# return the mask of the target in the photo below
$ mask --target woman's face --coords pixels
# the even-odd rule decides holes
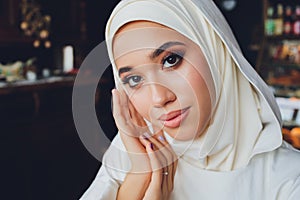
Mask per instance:
[[[215,95],[211,76],[207,62],[198,45],[193,42],[179,33],[171,29],[156,23],[145,21],[136,21],[124,25],[118,32],[113,41],[113,53],[119,77],[131,102],[140,115],[157,127],[162,127],[171,136],[179,140],[188,140],[201,135],[207,126],[211,115],[212,103],[211,96]]]

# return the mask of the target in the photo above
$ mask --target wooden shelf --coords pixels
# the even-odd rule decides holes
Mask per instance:
[[[299,40],[300,42],[300,34],[299,36],[293,35],[277,35],[279,36],[273,35],[275,36],[265,36],[265,38],[271,41],[276,41],[291,40]]]
[[[287,35],[283,34],[281,35],[263,35],[260,47],[258,49],[258,55],[256,65],[256,69],[260,75],[264,78],[267,83],[271,86],[287,88],[300,88],[300,64],[296,58],[294,62],[290,62],[286,59],[291,56],[297,56],[297,53],[294,52],[295,45],[300,45],[300,36],[292,35]],[[287,5],[295,6],[297,4],[292,0],[263,0],[263,8],[262,10],[263,14],[262,23],[264,28],[265,23],[267,18],[267,10],[270,5],[276,9],[277,4],[280,3],[285,7]],[[280,92],[280,96],[289,96],[289,97],[293,94],[292,90],[287,90],[283,90]],[[278,59],[274,59],[272,55],[277,58],[278,57]],[[294,45],[293,41],[297,41]],[[284,91],[288,92],[284,95]],[[281,61],[279,58],[283,58]],[[284,46],[284,51],[282,50]]]
[[[34,92],[46,89],[64,87],[69,87],[73,86],[75,77],[52,77],[50,78],[42,79],[34,81],[22,81],[11,83],[4,83],[0,84],[0,95],[12,94],[13,93],[27,92],[29,91]]]

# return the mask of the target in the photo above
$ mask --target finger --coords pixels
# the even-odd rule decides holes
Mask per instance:
[[[170,146],[162,133],[162,131],[161,131],[154,136],[157,140],[152,139],[154,138],[149,138],[149,141],[155,144],[163,154],[164,157],[165,155],[166,162],[164,166],[164,171],[169,173],[167,176],[164,176],[164,190],[171,191],[173,190],[174,180],[174,178],[177,166],[177,157],[173,150]]]
[[[157,165],[161,165],[159,167],[154,169],[160,169],[154,171],[153,178],[158,180],[156,181],[161,180],[161,189],[164,199],[167,199],[174,186],[174,178],[176,170],[177,164],[177,162],[172,162],[170,165],[166,166],[165,161],[163,162],[165,167],[161,167],[162,162],[161,161],[162,158],[159,158],[159,155],[163,157],[164,160],[168,156],[163,155],[160,150],[159,152],[156,148],[150,141],[150,138],[148,138],[144,136],[145,137],[140,137],[142,142],[144,146],[145,144],[146,149],[150,146],[152,150],[149,150],[149,148],[148,148],[148,152],[153,152],[153,153],[149,155],[150,161],[152,158],[152,167],[157,167]],[[151,141],[155,141],[153,140],[151,139]],[[157,158],[156,159],[156,160],[153,159]],[[168,172],[167,173],[167,174],[164,173]]]
[[[163,191],[164,195],[168,193],[168,191],[172,191],[173,185],[173,178],[172,178],[174,175],[172,166],[172,162],[171,161],[171,165],[169,165],[170,161],[168,157],[172,155],[162,151],[153,145],[155,150],[154,153],[157,158],[159,161],[159,166],[155,166],[156,168],[154,169],[162,169],[162,178],[161,187]],[[152,144],[149,139],[148,137],[146,140]],[[150,140],[153,141],[155,140]]]
[[[149,132],[149,130],[145,121],[143,117],[138,112],[133,105],[130,100],[128,102],[129,112],[132,119],[136,126],[140,128],[139,129],[141,132],[141,134],[145,132]]]
[[[167,155],[170,160],[168,162],[169,165],[166,168],[168,174],[165,178],[167,179],[167,189],[168,191],[172,191],[173,190],[174,178],[177,166],[177,157],[173,150],[165,138],[162,131],[159,131],[155,136],[164,146],[164,148],[167,148],[170,153],[171,154]]]
[[[130,119],[128,104],[128,97],[125,91],[125,87],[122,85],[121,80],[119,80],[117,81],[116,82],[117,85],[116,85],[118,89],[116,89],[112,90],[116,93],[118,93],[119,98],[119,102],[121,106],[121,108],[125,108],[121,110],[123,111],[127,111],[123,113],[127,119]]]
[[[145,139],[143,139],[145,144],[147,144],[146,147],[146,151],[149,157],[150,162],[152,169],[156,169],[154,170],[152,170],[152,178],[151,182],[153,182],[160,188],[162,180],[162,169],[160,168],[155,167],[158,166],[159,166],[161,161],[159,159],[157,156],[158,155],[154,153],[154,149],[153,144],[148,141]]]
[[[168,187],[169,182],[168,181],[168,176],[170,175],[165,175],[164,173],[168,171],[167,170],[166,168],[164,172],[163,171],[162,186],[162,192],[164,199],[168,199],[165,197],[167,197],[169,192]]]
[[[140,136],[140,140],[143,145],[145,146],[146,150],[150,147],[151,149],[151,156],[155,156],[156,161],[159,161],[157,162],[153,162],[152,168],[154,172],[155,171],[161,169],[168,164],[166,164],[167,162],[166,157],[161,153],[163,152],[158,151],[157,147],[155,147],[155,145],[149,141],[149,137],[148,139],[145,135],[142,136]],[[151,158],[150,156],[149,158]]]
[[[127,132],[123,129],[127,126],[127,120],[125,115],[124,114],[124,108],[121,104],[121,100],[120,93],[116,90],[115,89],[112,91],[113,99],[113,115],[117,126],[120,131],[121,128],[123,132]]]
[[[154,132],[155,132],[154,137],[163,145],[159,145],[157,144],[158,147],[166,147],[172,152],[175,154],[173,150],[167,141],[164,135],[164,134],[163,130],[156,126],[153,126]]]
[[[152,171],[151,180],[150,184],[149,185],[144,199],[165,199],[162,192],[162,181],[163,177],[162,173],[162,169],[160,169]],[[153,146],[152,144],[147,141],[148,143],[146,150],[148,154],[151,165],[154,166],[158,165],[160,161],[159,160],[154,153]]]
[[[168,186],[167,184],[167,189],[170,193],[173,190],[174,186],[174,180],[177,167],[177,160],[175,161],[170,165],[167,168],[168,172],[167,181]]]
[[[174,162],[178,159],[176,154],[173,150],[171,146],[166,139],[163,133],[163,131],[159,131],[155,136],[155,138],[162,144],[161,148],[163,146],[165,148],[172,154],[171,157],[172,157],[171,161]],[[156,145],[158,145],[157,143]]]
[[[153,137],[154,135],[154,139],[155,138],[162,144],[157,143],[156,146],[160,148],[164,147],[165,146],[170,147],[167,141],[164,136],[163,130],[156,126],[153,126],[154,133]]]
[[[121,133],[131,136],[136,136],[136,131],[132,122],[132,120],[129,114],[129,110],[127,106],[126,99],[126,93],[125,95],[123,91],[120,92],[115,89],[113,91],[112,89],[113,101],[113,115],[117,126]]]
[[[126,119],[130,119],[131,121],[131,115],[130,117],[128,102],[128,97],[124,90],[120,90],[119,93],[120,103],[123,113],[126,118]]]
[[[149,145],[151,149],[152,147],[152,149],[155,147],[151,146],[154,144],[150,144],[152,143],[148,140],[147,139],[144,135],[141,135],[139,138],[140,142],[142,143],[146,150]]]
[[[177,165],[177,161],[175,162],[174,162],[170,165],[165,168],[163,172],[162,184],[162,191],[164,198],[164,199],[168,199],[168,198],[170,194],[173,190],[174,186],[174,179]],[[165,172],[168,172],[166,175]]]
[[[177,158],[175,162],[173,162],[173,166],[172,179],[172,188],[171,188],[173,191],[174,185],[175,176],[178,164],[178,160]]]
[[[113,115],[116,122],[116,124],[120,129],[121,125],[125,123],[124,117],[122,117],[122,109],[121,109],[119,93],[116,89],[114,89],[112,90],[113,102]]]
[[[163,167],[165,167],[169,165],[176,160],[176,156],[170,145],[169,145],[167,141],[161,132],[159,135],[155,135],[154,137],[149,137],[147,138],[150,142],[154,144],[154,145],[159,151],[155,151],[157,152],[161,152],[165,157],[167,161]]]

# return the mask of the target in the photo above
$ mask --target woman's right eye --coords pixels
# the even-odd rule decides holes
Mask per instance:
[[[142,80],[142,77],[141,76],[133,75],[134,76],[129,76],[124,78],[123,80],[123,84],[128,84],[129,86],[129,87],[133,88],[140,84]]]

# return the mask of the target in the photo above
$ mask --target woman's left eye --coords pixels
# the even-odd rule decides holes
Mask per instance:
[[[172,54],[166,57],[163,61],[163,68],[170,68],[176,66],[180,61],[181,63],[182,57],[182,56],[178,54],[174,53],[172,53]]]

